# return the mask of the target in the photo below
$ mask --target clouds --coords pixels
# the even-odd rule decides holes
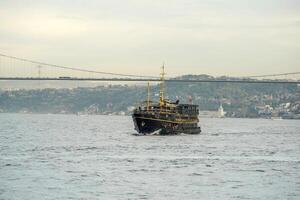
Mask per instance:
[[[300,63],[296,55],[300,49],[299,2],[294,0],[267,0],[263,1],[229,0],[193,0],[181,1],[177,0],[153,1],[148,0],[108,1],[52,1],[5,1],[0,3],[0,48],[5,52],[13,55],[39,59],[58,64],[75,64],[79,66],[97,66],[108,66],[109,71],[135,73],[148,73],[155,75],[158,70],[153,68],[166,60],[171,69],[169,74],[196,73],[208,73],[217,75],[226,74],[239,75],[289,71],[296,71]]]

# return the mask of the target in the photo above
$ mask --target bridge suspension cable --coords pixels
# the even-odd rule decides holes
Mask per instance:
[[[0,80],[67,80],[64,78],[68,78],[68,80],[87,81],[145,81],[155,81],[159,80],[159,76],[150,76],[140,75],[128,74],[108,72],[84,69],[80,68],[70,67],[59,65],[42,62],[8,55],[0,53],[0,57],[9,58],[11,63],[16,60],[24,62],[38,65],[38,78],[32,77],[0,77]],[[41,67],[45,66],[53,68],[71,70],[81,72],[86,72],[94,74],[111,75],[124,77],[126,78],[80,78],[72,77],[52,78],[47,77],[45,78],[41,77]],[[275,80],[271,81],[259,81],[254,79],[252,80],[244,80],[248,78],[250,79],[253,78],[261,78],[281,76],[290,75],[296,75],[300,74],[300,72],[291,72],[289,73],[285,73],[271,74],[251,76],[243,76],[241,80],[232,80],[228,79],[226,80],[222,79],[204,80],[192,80],[172,79],[168,79],[165,81],[178,82],[219,82],[242,83],[240,82],[249,83],[264,83],[262,82],[271,83],[295,83],[299,84],[299,80],[297,81],[289,81],[283,80],[279,81]]]
[[[99,74],[108,75],[112,75],[126,77],[133,77],[150,78],[160,78],[157,76],[147,76],[141,75],[127,74],[117,73],[98,71],[92,70],[88,70],[80,68],[69,67],[53,64],[46,63],[44,62],[36,61],[28,59],[18,57],[2,54],[0,52],[0,56],[16,60],[27,62],[34,64],[40,65],[47,66],[55,68],[66,69],[75,71],[92,73]]]
[[[271,77],[280,76],[291,75],[295,75],[300,74],[300,72],[289,72],[291,73],[286,73],[272,74],[262,75],[248,76],[244,76],[241,78],[260,78]]]

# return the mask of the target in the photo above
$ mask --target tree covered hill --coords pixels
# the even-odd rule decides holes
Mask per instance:
[[[131,86],[125,85],[110,85],[91,88],[59,89],[20,90],[12,91],[0,91],[0,112],[7,112],[54,113],[80,113],[101,114],[116,113],[120,112],[125,113],[130,113],[130,109],[138,103],[146,99],[147,94],[147,90],[146,86],[136,85]],[[174,101],[177,99],[186,104],[188,100],[188,96],[192,96],[194,103],[199,105],[201,110],[217,110],[221,103],[229,116],[238,117],[258,117],[267,105],[278,112],[287,112],[290,110],[278,109],[287,105],[293,108],[293,114],[299,114],[300,105],[300,88],[295,84],[250,84],[242,83],[238,84],[226,83],[188,83],[168,82],[166,85],[166,95],[169,99]],[[186,75],[176,78],[181,79],[215,79],[206,75]],[[151,84],[151,99],[158,100],[159,87],[158,84]]]

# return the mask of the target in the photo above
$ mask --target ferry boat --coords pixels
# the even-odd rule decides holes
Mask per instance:
[[[165,86],[165,77],[164,66],[162,66],[162,71],[160,75],[160,83],[159,102],[151,101],[150,98],[150,86],[148,82],[148,96],[147,100],[143,102],[138,106],[134,110],[132,116],[134,122],[135,130],[140,134],[152,134],[157,133],[161,135],[171,135],[184,133],[185,134],[200,134],[201,130],[200,126],[198,126],[199,119],[198,118],[199,113],[199,109],[198,105],[188,104],[180,104],[178,99],[175,103],[165,98],[164,92]]]

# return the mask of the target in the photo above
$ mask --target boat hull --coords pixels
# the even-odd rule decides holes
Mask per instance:
[[[133,114],[132,116],[133,118],[135,129],[138,133],[143,134],[151,134],[158,131],[159,135],[171,135],[184,133],[185,134],[198,134],[201,132],[201,128],[199,127],[197,123],[180,123],[170,120],[163,119],[158,117],[158,118],[140,115],[141,114]]]

